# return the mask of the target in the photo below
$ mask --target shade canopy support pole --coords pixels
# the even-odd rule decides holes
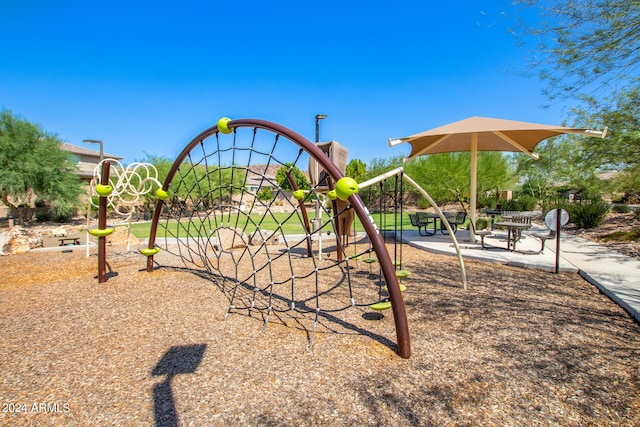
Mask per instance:
[[[476,237],[475,233],[476,219],[477,197],[477,171],[478,149],[478,133],[474,132],[471,136],[471,171],[470,194],[470,220],[473,224],[473,227],[470,227],[470,239],[472,243],[476,244]]]

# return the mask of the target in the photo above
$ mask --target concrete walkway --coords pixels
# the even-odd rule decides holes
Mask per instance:
[[[598,287],[601,291],[627,311],[631,316],[640,322],[640,260],[617,253],[589,240],[568,234],[561,234],[560,247],[559,270],[563,272],[577,272],[588,281]],[[506,234],[502,231],[495,231],[492,235],[484,237],[487,249],[483,250],[480,244],[470,244],[468,230],[459,230],[456,235],[463,259],[474,259],[520,267],[537,269],[554,272],[556,267],[556,240],[548,240],[543,254],[532,254],[540,250],[541,245],[540,240],[532,236],[533,233],[546,233],[545,229],[535,226],[530,230],[523,232],[524,237],[517,245],[517,252],[506,251]],[[439,232],[435,236],[421,237],[417,230],[404,230],[402,239],[407,243],[437,253],[457,255],[450,237]]]

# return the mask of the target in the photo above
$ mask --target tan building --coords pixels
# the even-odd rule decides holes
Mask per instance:
[[[79,167],[79,175],[83,181],[90,181],[93,176],[93,171],[100,161],[100,151],[92,150],[87,148],[66,143],[62,143],[60,148],[71,153],[74,157],[76,163]],[[107,153],[103,153],[103,157],[114,159],[119,161],[123,159],[123,157]]]

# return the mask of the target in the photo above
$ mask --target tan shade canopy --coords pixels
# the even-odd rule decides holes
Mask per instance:
[[[470,218],[475,224],[476,216],[477,181],[477,151],[492,151],[523,152],[537,159],[538,155],[533,152],[536,145],[545,139],[562,134],[575,134],[605,138],[606,130],[598,131],[499,119],[479,117],[472,117],[410,136],[394,140],[390,139],[388,144],[393,145],[404,142],[411,144],[412,149],[408,159],[423,155],[452,152],[471,152],[470,204],[469,209]],[[475,242],[475,235],[471,230],[471,239]]]
[[[550,125],[500,119],[480,117],[473,117],[452,123],[390,142],[391,146],[401,142],[408,142],[413,147],[408,158],[429,154],[472,151],[472,135],[477,139],[477,151],[495,151],[522,152],[532,155],[534,149],[537,144],[545,139],[562,134],[575,134],[604,137],[604,132]]]

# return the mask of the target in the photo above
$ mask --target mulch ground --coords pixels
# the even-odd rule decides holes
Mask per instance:
[[[314,333],[314,313],[277,312],[265,322],[265,311],[241,306],[226,317],[232,290],[199,271],[176,267],[167,254],[156,257],[162,267],[147,274],[145,257],[109,250],[107,255],[112,272],[107,283],[97,284],[97,256],[85,258],[83,251],[71,253],[50,252],[0,257],[0,367],[1,425],[451,425],[491,425],[640,426],[640,327],[620,308],[575,274],[556,274],[466,260],[469,288],[463,291],[457,259],[403,247],[403,267],[411,271],[404,293],[412,342],[412,357],[404,360],[394,353],[395,331],[391,311],[378,320],[366,306],[321,315]],[[350,271],[354,277],[369,277],[369,267],[361,262]]]

